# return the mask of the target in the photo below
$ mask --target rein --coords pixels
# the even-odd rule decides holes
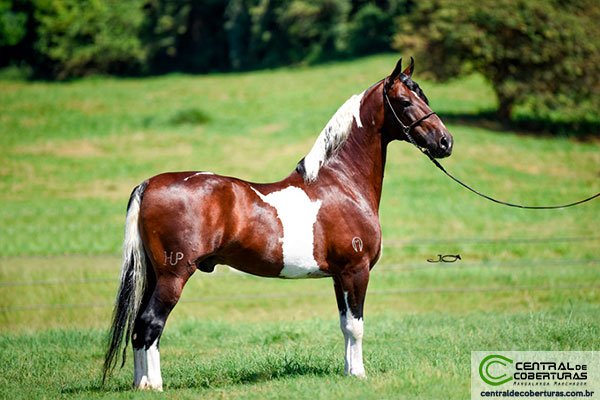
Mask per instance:
[[[443,172],[449,177],[453,180],[467,189],[478,195],[491,201],[499,204],[508,206],[513,207],[525,209],[558,209],[565,208],[578,205],[584,203],[600,196],[600,192],[594,195],[579,201],[563,205],[553,206],[528,206],[506,202],[495,199],[480,192],[472,188],[461,181],[455,177],[445,170],[443,166],[426,150],[421,150],[424,154],[428,156],[431,161]]]
[[[560,209],[578,205],[584,203],[600,196],[600,192],[594,195],[579,201],[563,205],[553,206],[529,206],[511,203],[495,199],[478,191],[464,183],[445,170],[445,168],[430,154],[428,150],[419,146],[410,134],[410,131],[424,120],[437,113],[433,112],[433,111],[418,119],[409,125],[405,125],[400,119],[392,106],[386,91],[384,87],[384,97],[392,112],[395,118],[402,128],[404,133],[412,144],[424,154],[443,172],[450,178],[462,186],[474,193],[482,197],[498,204],[524,209]]]

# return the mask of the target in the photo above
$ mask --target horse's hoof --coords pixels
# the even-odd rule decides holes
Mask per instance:
[[[145,391],[147,390],[151,390],[161,392],[163,392],[163,389],[162,382],[157,384],[152,384],[148,381],[146,377],[143,377],[139,384],[136,387],[135,383],[133,386],[135,390]]]
[[[152,391],[163,392],[163,388],[162,385],[150,386],[152,385],[145,385],[143,386],[141,385],[133,388],[136,390],[143,391]]]
[[[163,388],[162,384],[159,385],[151,386],[152,391],[163,392]]]
[[[364,370],[354,371],[350,370],[349,372],[345,371],[345,375],[355,377],[362,380],[367,378],[366,374]]]

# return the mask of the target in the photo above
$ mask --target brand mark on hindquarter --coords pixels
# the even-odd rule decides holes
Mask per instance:
[[[167,265],[167,262],[172,266],[176,265],[178,262],[184,258],[184,253],[180,252],[171,252],[167,253],[167,251],[164,251],[165,256],[164,265]]]
[[[363,243],[360,237],[354,237],[352,240],[352,246],[356,253],[357,252],[362,252],[363,248]]]

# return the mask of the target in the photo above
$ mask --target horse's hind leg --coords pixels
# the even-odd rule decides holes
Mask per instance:
[[[366,377],[362,355],[363,321],[363,308],[369,277],[369,269],[366,265],[364,268],[354,268],[350,271],[344,271],[338,276],[334,276],[334,285],[336,294],[336,298],[340,315],[340,327],[344,335],[345,341],[345,374],[362,378]]]
[[[147,308],[156,287],[156,277],[149,260],[146,263],[148,269],[146,275],[147,277],[146,286],[140,307],[134,325],[132,336],[133,357],[134,369],[134,375],[133,388],[141,388],[148,385],[147,370],[147,362],[146,351],[143,344],[138,338],[140,338],[143,324],[140,317]]]
[[[183,287],[189,276],[184,278],[172,275],[165,275],[157,278],[156,285],[149,298],[146,307],[141,308],[135,323],[132,338],[132,342],[134,354],[134,378],[133,387],[139,389],[150,389],[162,391],[162,379],[160,369],[159,341],[168,316],[180,297]]]

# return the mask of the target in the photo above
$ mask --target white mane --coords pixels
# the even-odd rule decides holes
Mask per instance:
[[[357,126],[363,127],[360,117],[360,107],[364,92],[358,95],[354,95],[345,102],[336,112],[321,132],[309,153],[304,157],[304,165],[305,173],[304,178],[307,183],[313,182],[317,179],[320,168],[330,159],[334,157],[337,152],[342,146],[348,138],[352,127],[353,121],[356,120]]]

